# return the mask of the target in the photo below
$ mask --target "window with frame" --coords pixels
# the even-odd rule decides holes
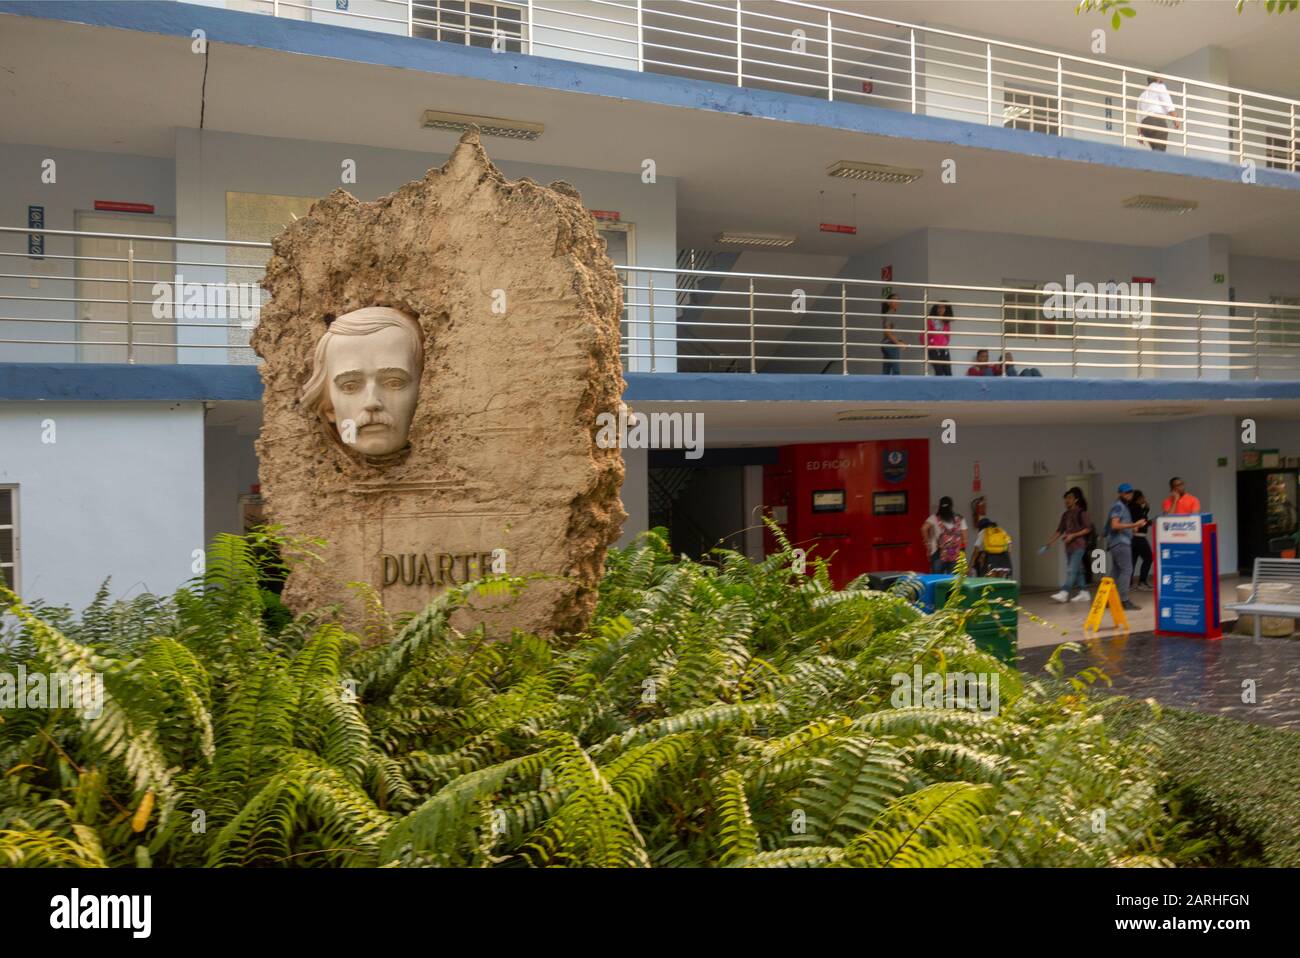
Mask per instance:
[[[501,36],[501,52],[523,53],[526,36],[526,8],[518,4],[469,0],[415,0],[412,13],[412,28],[415,36],[439,41],[486,48],[492,47],[494,39]]]
[[[1300,346],[1300,296],[1276,295],[1268,296],[1267,302],[1276,307],[1259,316],[1259,345],[1278,346]]]
[[[1003,127],[1057,135],[1060,131],[1060,104],[1056,96],[1024,89],[1006,87],[1003,91]]]
[[[1003,280],[1002,309],[1002,319],[1004,334],[1009,337],[1028,338],[1035,339],[1044,336],[1055,336],[1058,331],[1057,322],[1044,318],[1043,309],[1044,297],[1042,284],[1012,280]]]
[[[18,548],[16,486],[0,487],[0,579],[10,588],[17,592]]]
[[[1268,134],[1266,138],[1266,167],[1272,169],[1292,170],[1293,145],[1284,135]]]

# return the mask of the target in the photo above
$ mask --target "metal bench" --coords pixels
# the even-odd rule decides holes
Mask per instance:
[[[1237,611],[1239,615],[1254,615],[1254,634],[1257,639],[1261,637],[1261,624],[1263,616],[1275,616],[1285,618],[1300,618],[1300,559],[1255,558],[1251,594],[1246,602],[1225,603],[1224,608]],[[1270,585],[1286,586],[1289,592],[1284,598],[1260,594],[1261,587]]]

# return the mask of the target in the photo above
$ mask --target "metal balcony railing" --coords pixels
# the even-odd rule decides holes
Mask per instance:
[[[1111,289],[1069,299],[1040,289],[914,282],[620,266],[624,289],[622,354],[625,370],[654,372],[710,371],[744,373],[877,374],[883,372],[881,305],[888,291],[898,296],[898,310],[890,316],[899,345],[895,361],[900,375],[966,373],[979,349],[988,349],[990,364],[1013,363],[1018,372],[1036,368],[1044,377],[1300,379],[1300,305],[1120,295]],[[248,342],[260,314],[262,274],[270,243],[0,226],[0,361],[156,363],[193,362],[256,363]],[[952,311],[946,359],[926,348],[926,317],[943,303]],[[33,234],[51,240],[39,256],[22,247]]]
[[[628,320],[624,333],[625,364],[650,371],[784,372],[871,374],[883,372],[883,347],[895,348],[899,374],[966,374],[982,348],[1000,376],[1004,356],[1018,375],[1035,368],[1044,377],[1095,378],[1211,378],[1300,379],[1300,305],[1146,296],[1126,297],[1113,291],[1057,297],[1041,289],[960,284],[887,282],[827,277],[737,273],[706,273],[722,286],[703,294],[692,293],[675,309],[666,309],[662,291],[675,292],[681,271],[639,267],[624,270]],[[885,344],[881,308],[887,290],[898,297],[898,310],[889,317],[900,345]],[[927,317],[945,304],[952,313],[949,330],[928,332]],[[946,360],[926,340],[937,332],[948,339]]]
[[[231,8],[492,49],[667,74],[856,103],[1081,139],[1140,147],[1138,99],[1157,70],[1094,59],[795,0],[769,0],[761,4],[689,0],[565,0],[225,0]],[[1184,155],[1298,171],[1297,99],[1162,73],[1178,113],[1180,127],[1169,131],[1168,150]]]

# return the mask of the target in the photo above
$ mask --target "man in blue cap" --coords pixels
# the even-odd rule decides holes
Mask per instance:
[[[1119,592],[1123,608],[1127,610],[1139,610],[1140,606],[1129,601],[1129,591],[1133,573],[1132,560],[1132,548],[1133,530],[1145,527],[1146,519],[1131,521],[1129,505],[1133,497],[1133,487],[1127,483],[1121,483],[1118,487],[1118,498],[1109,511],[1107,521],[1107,548],[1110,555],[1114,579]]]

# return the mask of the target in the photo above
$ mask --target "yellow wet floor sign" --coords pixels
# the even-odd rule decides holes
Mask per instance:
[[[1129,625],[1114,580],[1110,577],[1103,577],[1098,588],[1083,628],[1084,632],[1100,630],[1103,616],[1108,606],[1116,627],[1128,631]]]

